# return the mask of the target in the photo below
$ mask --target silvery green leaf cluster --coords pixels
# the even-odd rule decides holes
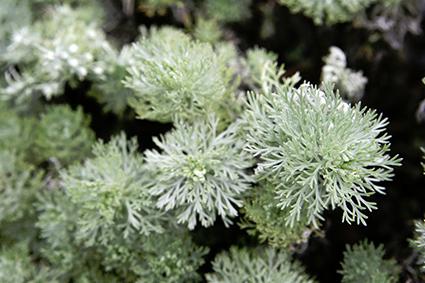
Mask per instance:
[[[42,95],[49,99],[54,96],[62,94],[65,82],[80,81],[89,78],[101,78],[108,67],[108,59],[114,52],[104,35],[99,26],[99,19],[93,16],[97,13],[88,8],[80,9],[73,9],[69,6],[63,5],[48,9],[44,17],[30,26],[25,26],[15,31],[11,36],[11,42],[7,47],[6,52],[3,56],[5,60],[12,61],[23,71],[17,72],[14,66],[10,66],[6,74],[6,80],[7,84],[0,92],[11,100],[27,100],[36,95]]]
[[[312,234],[318,234],[320,227],[316,227],[308,223],[308,219],[306,214],[301,215],[300,219],[291,226],[287,225],[287,220],[290,216],[290,209],[280,209],[279,202],[276,198],[275,185],[267,182],[262,182],[252,189],[252,194],[246,200],[243,209],[244,217],[244,221],[241,226],[247,230],[249,234],[257,236],[262,242],[266,242],[272,246],[279,247],[283,247],[287,248],[294,245],[301,245],[307,242],[309,238]]]
[[[255,48],[248,50],[246,54],[247,76],[246,80],[248,85],[253,89],[258,89],[262,87],[263,76],[267,76],[267,69],[270,68],[270,65],[275,64],[277,60],[277,55],[262,48],[256,47]]]
[[[29,117],[23,117],[5,104],[0,103],[0,174],[1,208],[0,225],[2,234],[8,234],[8,226],[29,221],[34,221],[34,210],[33,203],[35,202],[37,194],[44,185],[43,177],[44,173],[42,168],[37,168],[34,158],[34,151],[35,125],[34,120]],[[24,238],[28,236],[23,233]],[[13,237],[18,237],[14,234]]]
[[[37,170],[34,166],[23,161],[15,151],[9,151],[1,149],[0,152],[1,163],[0,164],[0,192],[2,196],[0,210],[0,225],[3,224],[13,222],[27,218],[29,218],[33,215],[34,209],[32,205],[36,198],[36,194],[43,186],[42,178],[43,174],[41,170]]]
[[[342,264],[342,269],[340,272],[343,277],[341,283],[360,283],[364,282],[377,283],[392,283],[399,282],[399,278],[400,269],[394,259],[386,259],[384,249],[382,245],[376,246],[372,243],[365,241],[351,246],[347,246]]]
[[[205,0],[205,12],[208,17],[216,20],[222,23],[236,22],[245,20],[251,16],[250,7],[252,0],[240,0],[236,1],[228,0]]]
[[[220,55],[210,44],[197,42],[182,32],[173,28],[164,27],[157,29],[152,29],[132,46],[133,59],[128,69],[129,74],[125,80],[125,84],[134,91],[134,96],[130,98],[129,102],[140,118],[162,122],[169,122],[177,119],[189,121],[204,116],[208,113],[216,113],[217,116],[226,117],[231,114],[227,113],[226,104],[232,105],[237,103],[233,95],[228,93],[232,82],[232,74],[228,72],[228,66],[221,60]]]
[[[293,262],[289,254],[282,250],[261,247],[254,249],[231,247],[229,251],[221,254],[217,255],[213,262],[213,273],[205,275],[208,283],[231,283],[235,282],[258,283],[312,283],[315,281],[310,279],[298,262]]]
[[[100,76],[95,79],[95,82],[90,90],[89,95],[93,96],[102,105],[105,112],[111,112],[117,115],[123,116],[128,106],[128,98],[132,96],[132,91],[128,88],[126,88],[122,82],[125,78],[127,74],[127,66],[129,66],[132,59],[131,47],[125,45],[119,52],[115,51],[107,58],[108,62],[107,67],[103,69],[103,68],[97,70]]]
[[[107,143],[100,141],[93,146],[92,157],[87,159],[83,163],[70,166],[67,170],[61,171],[57,191],[44,196],[39,207],[41,213],[37,225],[42,230],[42,237],[49,243],[43,250],[44,255],[57,270],[62,278],[79,278],[85,273],[97,272],[116,278],[111,282],[138,282],[139,278],[145,282],[185,282],[186,279],[198,277],[195,270],[202,262],[201,257],[206,251],[195,246],[186,232],[175,225],[174,218],[155,208],[153,199],[149,194],[146,184],[149,179],[148,173],[144,169],[142,156],[137,151],[138,145],[135,139],[128,139],[122,134],[113,138]],[[171,238],[170,230],[175,234]],[[87,264],[92,261],[96,264]]]
[[[127,140],[123,133],[119,136],[113,137],[109,143],[105,144],[101,142],[96,143],[93,148],[93,158],[86,159],[83,164],[79,164],[72,166],[61,174],[62,185],[69,200],[79,207],[78,214],[78,227],[77,237],[90,245],[90,243],[108,241],[101,238],[103,233],[116,229],[122,230],[124,236],[134,232],[148,235],[153,232],[160,233],[164,230],[161,224],[162,214],[154,209],[153,201],[149,195],[146,183],[147,174],[143,169],[143,161],[138,151],[136,139]]]
[[[83,112],[82,108],[78,108],[74,111],[67,105],[49,106],[41,115],[34,134],[34,148],[35,158],[41,161],[45,161],[49,160],[61,164],[67,164],[84,159],[90,151],[91,146],[94,142],[95,136],[93,132],[90,128],[90,119]]]
[[[137,0],[139,6],[142,10],[148,17],[152,17],[156,14],[164,14],[168,8],[175,6],[177,6],[182,3],[181,1],[177,0]],[[127,2],[123,2],[124,8],[123,6],[123,10],[127,13],[129,13],[134,12],[134,8],[131,4],[131,1],[125,1]]]
[[[40,229],[42,237],[46,242],[42,248],[42,255],[57,273],[62,282],[68,282],[72,280],[79,282],[193,282],[199,281],[197,270],[203,262],[203,257],[207,250],[194,244],[187,232],[179,228],[167,229],[161,233],[154,232],[148,235],[132,232],[125,237],[123,227],[118,228],[114,227],[110,230],[98,230],[97,235],[104,242],[87,242],[75,233],[85,232],[78,229],[81,225],[79,216],[74,214],[81,208],[77,205],[73,205],[64,193],[59,192],[50,198],[45,198],[40,206],[41,212],[37,225]],[[100,199],[98,205],[102,205]],[[116,211],[117,215],[122,211]]]
[[[193,32],[195,38],[200,41],[203,42],[215,43],[219,41],[222,36],[223,35],[219,25],[216,20],[208,20],[201,17],[199,17],[196,22],[196,25]]]
[[[362,12],[373,3],[377,0],[355,0],[351,1],[339,0],[324,1],[320,0],[279,0],[280,4],[287,6],[293,13],[302,13],[311,18],[315,24],[326,24],[330,25],[351,20],[358,14]]]
[[[418,262],[422,269],[425,270],[425,222],[424,220],[420,220],[415,223],[415,236],[413,240],[412,239],[411,244],[415,250],[419,253],[419,257]]]
[[[358,72],[354,71],[347,67],[347,61],[346,56],[343,51],[339,48],[334,46],[329,49],[329,53],[324,59],[325,64],[322,68],[322,81],[334,84],[339,91],[341,96],[343,96],[346,100],[354,102],[358,101],[363,97],[367,80],[360,71]]]
[[[392,4],[400,0],[351,0],[353,1],[337,0],[324,1],[320,0],[278,0],[281,4],[286,6],[294,13],[302,13],[306,16],[310,17],[316,25],[331,25],[339,23],[351,21],[366,11],[366,9],[377,3],[384,5]]]
[[[8,104],[0,102],[0,150],[9,152],[9,154],[13,152],[18,156],[20,160],[29,161],[32,159],[32,149],[33,145],[35,120],[31,117],[20,115],[15,109],[11,108]]]
[[[0,6],[0,22],[1,26],[0,31],[0,52],[3,53],[10,42],[10,37],[13,32],[30,23],[32,17],[31,12],[28,1],[3,0]]]
[[[253,164],[249,155],[242,151],[243,145],[242,140],[238,138],[239,124],[235,123],[229,126],[226,130],[219,132],[218,121],[215,117],[210,117],[205,121],[198,121],[191,125],[177,123],[176,128],[160,139],[154,140],[161,152],[154,150],[145,151],[147,167],[153,177],[150,192],[157,197],[157,207],[166,210],[177,210],[177,223],[183,223],[192,229],[199,223],[206,227],[213,225],[218,215],[228,225],[232,223],[230,219],[238,215],[237,209],[243,205],[243,194],[250,189],[250,183],[254,181],[249,175],[248,170]]]
[[[33,265],[28,245],[26,241],[9,247],[3,247],[0,251],[0,281],[6,283],[41,283],[48,282],[57,283],[56,276],[54,272],[47,267],[42,265],[37,268]]]
[[[307,217],[307,223],[318,227],[325,209],[342,209],[342,221],[366,225],[367,213],[377,208],[375,203],[368,198],[375,193],[385,193],[385,188],[378,182],[392,179],[393,167],[399,165],[400,159],[389,155],[389,136],[384,132],[388,121],[374,111],[357,105],[351,106],[335,95],[331,86],[325,85],[321,88],[308,84],[304,84],[297,88],[276,85],[276,92],[250,95],[247,110],[244,117],[247,125],[247,138],[246,151],[259,158],[256,170],[257,177],[275,185],[274,191],[278,207],[283,211],[289,210],[286,222],[289,227],[293,227],[302,217]]]
[[[425,220],[423,219],[415,221],[415,231],[413,239],[410,240],[410,244],[412,247],[419,255],[417,259],[417,262],[420,266],[422,270],[425,270]],[[422,163],[422,166],[425,173],[425,163]],[[422,147],[421,149],[423,154],[425,151],[425,149]]]

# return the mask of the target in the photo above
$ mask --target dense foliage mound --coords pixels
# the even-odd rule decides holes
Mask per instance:
[[[423,186],[420,148],[425,146],[422,123],[425,116],[425,102],[420,103],[422,87],[420,80],[425,73],[423,46],[421,23],[424,5],[421,0],[111,0],[104,1],[69,0],[0,0],[0,189],[0,282],[129,283],[188,283],[192,282],[227,283],[311,283],[315,282],[376,283],[425,282],[425,224],[420,219],[425,212],[425,194],[417,188]]]

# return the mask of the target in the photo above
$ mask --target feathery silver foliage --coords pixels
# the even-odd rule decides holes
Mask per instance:
[[[217,132],[218,120],[210,116],[207,121],[199,121],[191,125],[178,123],[173,131],[167,134],[160,139],[155,138],[154,141],[161,151],[149,150],[145,152],[148,170],[152,173],[154,178],[150,190],[151,194],[158,197],[157,206],[165,210],[171,210],[176,209],[178,213],[178,222],[187,224],[190,229],[194,228],[199,221],[205,227],[212,225],[218,214],[226,224],[231,224],[230,218],[238,215],[237,208],[241,206],[243,193],[249,189],[252,180],[247,171],[252,164],[249,155],[242,151],[243,144],[238,135],[238,124],[233,124],[222,132]]]

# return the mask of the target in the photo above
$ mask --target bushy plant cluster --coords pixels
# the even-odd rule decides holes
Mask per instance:
[[[9,97],[21,100],[25,97],[29,97],[37,93],[42,95],[49,99],[53,96],[62,94],[65,82],[75,80],[83,80],[89,77],[101,76],[106,68],[106,62],[102,59],[108,56],[110,48],[98,26],[99,22],[93,19],[95,12],[82,7],[81,12],[74,10],[69,6],[58,6],[48,11],[45,19],[30,26],[25,26],[11,34],[11,43],[7,48],[5,58],[18,65],[22,72],[17,72],[15,67],[11,67],[6,76],[8,85],[2,92]]]
[[[66,105],[58,105],[56,106],[50,106],[45,112],[40,115],[34,135],[34,151],[35,157],[41,161],[45,161],[52,159],[62,164],[67,164],[84,159],[90,151],[91,146],[95,139],[93,131],[89,127],[90,123],[90,119],[84,114],[82,109],[78,107],[75,111]]]
[[[315,281],[308,277],[303,269],[298,262],[293,262],[290,256],[284,251],[271,248],[264,248],[250,249],[231,247],[228,252],[217,255],[212,264],[214,272],[206,275],[207,282],[214,283],[249,282],[263,283],[267,282],[274,283],[312,283]]]
[[[342,50],[337,47],[331,47],[330,50],[329,55],[324,58],[324,62],[325,64],[322,69],[322,81],[327,82],[334,84],[344,98],[349,101],[357,102],[363,97],[367,80],[368,79],[363,76],[362,72],[356,72],[348,68],[347,67],[347,63],[346,56]]]
[[[128,69],[129,74],[126,78],[125,84],[134,91],[134,96],[130,99],[130,103],[140,118],[166,122],[174,121],[178,119],[189,120],[198,119],[208,113],[215,113],[224,117],[228,116],[226,104],[236,104],[234,95],[227,93],[231,89],[232,73],[228,71],[228,67],[225,61],[221,59],[218,51],[211,44],[196,42],[182,32],[172,28],[162,28],[160,29],[152,29],[147,36],[143,36],[133,47],[132,53],[133,59]]]
[[[170,26],[143,26],[133,42],[119,47],[103,28],[104,13],[100,4],[89,1],[19,1],[7,1],[0,3],[0,23],[5,23],[7,28],[0,27],[0,67],[5,76],[0,85],[0,282],[106,282],[140,283],[233,282],[311,283],[317,281],[307,273],[295,256],[313,235],[320,236],[327,211],[336,210],[342,223],[366,225],[369,214],[379,206],[373,195],[386,193],[384,182],[392,180],[395,167],[402,163],[398,155],[390,153],[390,136],[387,131],[389,121],[376,111],[355,102],[362,97],[367,79],[363,75],[348,68],[345,53],[333,46],[323,68],[322,83],[301,82],[300,74],[287,75],[276,54],[260,47],[244,50],[228,37],[226,26],[248,20],[252,15],[253,1],[208,0],[200,1],[144,0],[122,7],[126,15],[138,12],[150,17],[165,13],[170,9],[194,20],[181,21],[187,30]],[[396,282],[399,271],[394,260],[384,260],[384,249],[365,242],[347,249],[342,266],[343,282]],[[347,21],[377,1],[281,1],[293,11],[302,11],[320,24]],[[257,247],[232,247],[227,251],[213,251],[197,236],[199,231],[208,233],[221,224],[242,228]],[[172,129],[154,138],[152,148],[138,141],[133,128],[148,122]],[[80,105],[77,95],[80,91],[89,103]],[[415,243],[422,249],[422,235]],[[91,113],[98,119],[94,128]],[[106,116],[117,122],[112,126]],[[425,229],[418,223],[419,234]],[[17,15],[26,21],[16,21]]]
[[[423,221],[417,221],[415,225],[415,230],[416,234],[414,239],[412,242],[412,246],[418,251],[420,255],[419,259],[419,263],[422,269],[425,269],[425,221],[421,220]]]
[[[24,242],[8,247],[3,247],[0,253],[0,278],[1,282],[10,283],[23,283],[27,282],[32,283],[38,283],[51,282],[53,283],[60,282],[55,279],[55,273],[47,267],[42,265],[37,267],[33,264],[28,247],[25,242]]]
[[[247,136],[246,151],[260,158],[255,171],[258,179],[272,185],[263,185],[262,190],[274,196],[275,205],[285,220],[283,224],[289,228],[295,227],[300,223],[310,224],[317,228],[322,220],[324,210],[338,208],[342,210],[342,221],[366,225],[366,212],[376,209],[376,203],[367,199],[375,193],[384,193],[384,188],[375,181],[382,180],[390,180],[392,176],[392,167],[399,165],[399,159],[388,155],[389,136],[383,132],[388,122],[374,111],[363,108],[359,105],[352,107],[335,94],[329,85],[318,88],[309,84],[302,84],[298,89],[286,84],[277,83],[273,86],[264,88],[269,91],[262,94],[250,94],[244,118],[247,126]],[[264,206],[256,207],[255,205],[246,209],[259,209],[258,213],[248,212],[252,219],[261,224],[266,221],[268,214],[263,214],[266,218],[259,217]],[[261,205],[262,202],[254,199],[253,204]],[[274,238],[273,231],[270,236]]]
[[[155,208],[153,199],[148,190],[149,175],[144,166],[141,154],[137,152],[138,146],[135,139],[129,140],[122,134],[112,138],[108,144],[100,141],[93,146],[92,157],[79,164],[75,164],[60,173],[58,188],[50,195],[45,195],[39,206],[40,214],[37,224],[46,243],[41,252],[58,271],[62,280],[78,278],[95,282],[102,280],[109,282],[184,282],[197,278],[196,269],[202,262],[202,256],[206,251],[195,246],[185,231],[175,225],[173,215],[166,215]],[[108,279],[99,279],[106,275]],[[97,273],[101,277],[94,277]]]
[[[387,283],[398,282],[398,279],[400,270],[396,263],[393,259],[384,259],[385,253],[382,245],[376,246],[372,243],[362,242],[352,246],[348,246],[346,251],[344,253],[344,259],[342,265],[342,270],[339,272],[343,275],[342,282],[345,283],[357,283],[364,282],[379,283],[377,282]]]
[[[240,0],[236,1],[226,0],[205,0],[205,7],[206,13],[208,17],[216,20],[222,23],[236,22],[245,20],[251,16],[251,12],[250,7],[252,0]]]
[[[301,12],[310,17],[311,17],[316,24],[333,24],[352,20],[356,14],[360,13],[366,9],[370,5],[376,1],[372,0],[356,0],[352,1],[334,0],[330,1],[310,0],[280,0],[280,3],[287,6],[292,11],[296,13]]]
[[[249,175],[249,169],[253,164],[249,155],[242,151],[243,143],[238,137],[238,124],[233,124],[219,134],[218,129],[218,120],[210,116],[208,121],[195,122],[193,125],[177,124],[175,129],[160,140],[155,139],[156,144],[162,152],[154,150],[145,152],[147,167],[154,179],[150,186],[151,193],[158,197],[157,206],[166,210],[171,210],[175,208],[178,212],[178,222],[187,224],[190,229],[194,228],[198,221],[205,227],[214,224],[217,213],[226,224],[231,224],[230,218],[238,215],[237,208],[242,206],[242,198],[254,180]]]
[[[246,54],[246,58],[247,72],[248,72],[246,82],[250,87],[251,89],[255,89],[257,90],[261,88],[262,84],[263,78],[267,76],[267,72],[272,65],[276,63],[277,59],[277,55],[273,53],[261,48],[255,47],[255,48],[248,50]]]
[[[415,233],[414,238],[410,240],[411,245],[418,253],[418,261],[417,261],[419,265],[422,270],[425,270],[425,220],[423,219],[415,222]],[[422,165],[425,175],[425,163],[422,163]],[[421,149],[424,154],[425,150],[425,149],[421,148]]]
[[[320,25],[325,24],[330,25],[338,23],[350,21],[360,14],[365,12],[367,8],[374,4],[390,5],[398,3],[401,0],[355,0],[351,1],[337,0],[326,1],[314,0],[279,0],[280,3],[288,7],[292,11],[296,13],[300,12],[313,19],[314,23]]]

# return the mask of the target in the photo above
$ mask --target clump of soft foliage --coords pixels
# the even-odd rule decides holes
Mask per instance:
[[[215,222],[217,214],[227,224],[231,223],[230,218],[238,215],[237,208],[242,206],[242,197],[249,188],[252,181],[247,170],[253,165],[249,155],[242,151],[243,141],[238,137],[239,123],[231,124],[226,130],[219,132],[217,119],[212,117],[205,121],[199,121],[191,125],[177,123],[176,128],[159,139],[155,138],[154,141],[160,150],[149,150],[145,152],[147,167],[153,177],[150,191],[152,195],[157,196],[157,207],[166,210],[176,210],[178,214],[178,223],[186,223],[191,230],[200,222],[202,226],[210,226]]]
[[[276,185],[262,181],[257,187],[253,189],[251,194],[246,200],[243,208],[244,214],[244,220],[241,225],[243,228],[247,229],[250,234],[258,236],[261,241],[266,241],[273,246],[286,248],[298,244],[304,244],[308,239],[312,232],[316,231],[318,227],[314,227],[308,223],[308,218],[303,210],[301,217],[291,226],[287,224],[287,220],[290,215],[290,209],[281,209],[277,200],[275,191]]]
[[[100,75],[96,79],[90,90],[89,95],[95,97],[100,104],[103,105],[103,110],[106,112],[111,112],[119,116],[123,116],[128,105],[128,99],[132,96],[132,91],[124,86],[123,81],[127,74],[127,69],[132,59],[131,47],[125,46],[118,52],[111,53],[108,59],[108,65],[106,69],[102,68],[97,68],[97,73]]]
[[[395,261],[391,259],[384,259],[385,252],[382,245],[376,246],[372,243],[369,243],[365,241],[353,246],[348,246],[346,251],[344,253],[344,259],[342,265],[342,270],[339,272],[343,275],[342,283],[362,283],[366,282],[375,283],[394,283],[398,282],[398,277],[400,270]]]
[[[212,44],[218,42],[219,40],[222,36],[223,35],[219,25],[216,20],[207,20],[203,18],[198,18],[196,22],[196,25],[193,32],[194,37],[198,40],[202,42],[208,42]]]
[[[242,21],[248,19],[251,15],[250,6],[253,0],[240,0],[236,1],[230,0],[205,0],[205,9],[207,16],[218,21],[222,23],[228,23]]]
[[[33,263],[33,258],[31,258],[27,242],[22,242],[13,246],[3,247],[0,251],[0,281],[3,283],[46,283],[44,282],[58,283],[54,272],[47,267],[40,264],[35,266]]]
[[[95,144],[92,151],[93,157],[85,160],[83,164],[76,164],[60,172],[59,188],[44,194],[38,205],[40,215],[37,224],[47,244],[43,247],[42,252],[63,280],[76,280],[78,282],[120,282],[186,282],[200,278],[196,271],[203,262],[202,257],[206,250],[195,245],[187,233],[175,225],[172,217],[167,216],[156,208],[146,186],[149,176],[144,169],[142,155],[137,152],[138,145],[135,139],[128,140],[124,134],[112,138],[109,143],[99,142]]]
[[[135,139],[127,140],[126,135],[122,134],[117,137],[113,137],[109,143],[97,142],[92,149],[93,158],[86,159],[83,164],[76,164],[61,174],[62,184],[70,201],[79,207],[78,213],[79,225],[77,234],[79,238],[85,241],[87,245],[97,242],[107,242],[107,232],[115,229],[122,230],[124,236],[134,232],[148,235],[153,232],[164,232],[161,223],[162,213],[154,209],[154,203],[148,193],[147,184],[147,175],[144,170],[142,156],[137,152],[138,146]]]
[[[325,64],[322,68],[322,81],[334,84],[339,91],[342,96],[349,101],[356,102],[360,100],[363,97],[366,83],[368,79],[363,76],[362,72],[357,72],[347,68],[347,61],[346,57],[344,53],[340,48],[336,47],[332,47],[329,49],[329,53],[324,59]]]
[[[33,149],[35,121],[32,117],[27,117],[19,114],[16,110],[6,103],[0,103],[0,150],[4,150],[9,152],[14,152],[14,154],[18,155],[21,160],[25,160],[31,162],[33,159],[32,153]]]
[[[190,122],[209,113],[215,113],[219,116],[226,117],[230,114],[225,112],[229,105],[237,103],[234,98],[229,92],[232,80],[232,76],[226,64],[210,44],[195,41],[181,31],[168,27],[157,29],[152,29],[131,47],[133,56],[125,82],[127,86],[134,91],[134,95],[129,101],[140,118],[165,122],[175,121],[179,118]]]
[[[277,55],[262,48],[257,47],[247,50],[246,58],[247,76],[246,80],[248,85],[253,89],[261,88],[263,78],[266,74],[267,69],[273,64],[277,61]]]
[[[5,222],[9,223],[19,220],[31,218],[33,217],[34,209],[33,204],[36,198],[36,194],[40,191],[43,186],[42,180],[43,174],[33,166],[25,162],[20,158],[19,154],[15,151],[0,150],[0,192],[1,196],[0,203],[0,223],[3,224]]]
[[[89,128],[90,120],[83,112],[81,106],[74,111],[67,105],[49,106],[45,112],[41,114],[40,119],[37,125],[34,140],[34,149],[37,160],[42,161],[50,160],[59,162],[64,165],[81,160],[87,156],[94,141],[95,137],[93,131]]]
[[[213,264],[213,273],[205,275],[208,283],[232,283],[236,282],[257,283],[313,283],[314,281],[307,276],[298,262],[293,261],[288,253],[281,250],[277,250],[272,248],[263,248],[251,249],[231,247],[229,252],[224,252],[215,257]]]
[[[393,175],[393,167],[399,165],[399,158],[389,156],[389,136],[384,129],[389,122],[375,111],[363,108],[359,105],[351,106],[337,96],[328,84],[320,88],[305,83],[298,88],[276,83],[262,94],[251,93],[244,119],[247,126],[247,143],[245,150],[259,158],[256,170],[257,177],[273,184],[277,206],[283,211],[287,211],[286,224],[291,227],[305,217],[308,224],[319,225],[324,209],[342,209],[342,221],[366,225],[367,212],[376,209],[376,203],[370,200],[370,196],[376,193],[384,193],[385,189],[378,182],[390,180]]]
[[[45,17],[30,26],[25,26],[13,32],[9,44],[3,57],[7,60],[18,65],[20,72],[11,67],[6,74],[7,85],[0,92],[10,100],[18,101],[22,103],[40,94],[48,99],[62,94],[66,83],[74,83],[88,79],[96,79],[101,78],[108,67],[109,58],[115,53],[107,41],[103,32],[99,26],[99,20],[95,17],[96,13],[89,8],[73,9],[67,5],[63,5],[48,9]]]
[[[352,0],[348,1],[344,0],[332,0],[328,1],[318,0],[278,0],[281,4],[287,6],[293,13],[301,13],[313,19],[314,23],[319,25],[324,24],[330,25],[343,22],[351,21],[356,16],[377,0]]]
[[[422,269],[423,270],[425,270],[425,220],[415,221],[415,236],[413,240],[411,240],[411,245],[419,254],[418,263]],[[424,164],[421,165],[425,168]],[[424,151],[424,149],[421,150]]]

